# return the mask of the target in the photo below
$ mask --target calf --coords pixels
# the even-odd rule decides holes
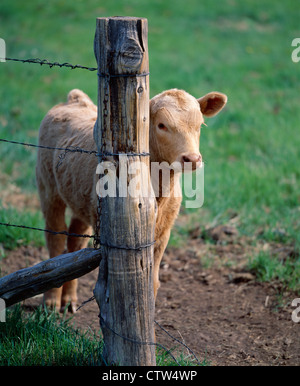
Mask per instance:
[[[56,168],[58,157],[61,151],[57,150],[53,151],[39,149],[36,170],[37,184],[43,213],[47,229],[80,234],[92,234],[92,228],[96,225],[97,209],[96,177],[97,157],[87,157],[82,168],[82,158],[75,153],[69,153],[67,158],[62,167]],[[200,99],[196,99],[183,90],[172,89],[155,96],[150,102],[150,161],[160,163],[164,161],[170,165],[176,161],[183,165],[187,162],[191,162],[193,170],[201,166],[202,158],[199,152],[200,127],[204,123],[203,116],[211,117],[217,114],[225,105],[227,101],[226,95],[216,92],[208,93]],[[91,150],[95,150],[95,143],[93,137],[93,130],[97,117],[97,108],[86,94],[76,89],[70,92],[66,103],[57,105],[51,109],[41,123],[39,135],[39,145],[54,147],[68,147],[73,146]],[[174,194],[174,186],[178,185],[180,173],[171,173],[169,184],[170,192],[168,197],[157,196],[157,214],[155,230],[154,265],[154,294],[156,299],[159,282],[159,266],[170,236],[171,229],[178,214],[182,199]],[[49,307],[64,308],[68,304],[71,312],[75,312],[77,300],[77,279],[66,283],[60,288],[54,288],[44,294],[44,302]],[[46,233],[45,237],[50,258],[62,254],[65,249],[66,236]],[[87,247],[88,239],[67,236],[67,250],[70,252]],[[65,222],[65,211],[68,206],[72,214],[70,224],[68,228]]]

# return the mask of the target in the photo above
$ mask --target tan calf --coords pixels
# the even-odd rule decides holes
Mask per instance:
[[[97,196],[96,191],[96,176],[97,158],[92,156],[80,156],[76,153],[69,153],[63,164],[57,169],[59,150],[54,151],[39,149],[36,170],[37,183],[40,197],[42,211],[44,215],[47,229],[58,231],[67,230],[71,233],[86,234],[92,234],[92,229],[96,223]],[[171,164],[176,161],[182,165],[186,162],[191,162],[194,170],[201,165],[202,158],[199,152],[200,126],[204,122],[203,116],[211,117],[218,113],[225,105],[227,101],[226,95],[216,92],[212,92],[197,100],[183,90],[172,89],[155,96],[150,102],[150,162],[164,162]],[[42,121],[39,134],[39,144],[54,147],[62,147],[75,146],[90,150],[95,150],[95,145],[93,137],[93,129],[97,116],[97,108],[86,94],[79,90],[74,89],[69,93],[67,102],[53,107]],[[170,236],[171,229],[178,214],[181,203],[181,197],[175,197],[174,188],[179,182],[179,172],[171,172],[169,197],[157,197],[158,210],[155,231],[154,266],[154,293],[156,298],[159,282],[159,266]],[[69,303],[71,312],[75,312],[77,300],[77,279],[64,284],[61,288],[55,288],[45,293],[44,298],[45,304],[50,307],[63,308]],[[63,253],[65,249],[66,236],[46,234],[46,241],[50,258]],[[67,241],[67,251],[71,252],[87,247],[88,239],[68,236]],[[72,215],[69,227],[65,224],[65,213],[66,207],[70,207]]]

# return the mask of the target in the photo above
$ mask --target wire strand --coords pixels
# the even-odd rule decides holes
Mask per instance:
[[[73,153],[71,152],[79,153],[83,153],[102,157],[105,156],[125,156],[123,155],[130,156],[150,156],[150,153],[146,152],[134,152],[124,153],[110,152],[106,152],[100,153],[94,150],[89,150],[74,146],[62,147],[54,147],[42,145],[38,145],[29,143],[22,142],[10,140],[0,138],[0,142],[15,144],[25,146],[37,148],[39,148],[51,150],[60,150],[65,152],[66,153]]]
[[[101,321],[105,326],[105,328],[106,328],[112,332],[112,333],[126,341],[136,344],[143,345],[153,345],[158,347],[166,351],[167,354],[171,356],[178,366],[181,366],[180,363],[179,363],[171,352],[171,351],[167,349],[162,345],[158,343],[152,342],[150,342],[138,341],[131,338],[126,337],[120,334],[115,331],[110,327],[108,325],[104,319],[101,315],[101,313],[100,312],[99,317]]]
[[[5,58],[6,61],[12,61],[26,63],[31,63],[35,64],[46,65],[50,67],[51,68],[56,66],[57,67],[66,67],[72,69],[82,69],[90,71],[96,71],[97,69],[98,68],[84,66],[76,64],[77,65],[72,65],[72,64],[65,62],[66,63],[51,62],[46,59],[41,59],[37,58],[33,59],[25,59],[9,58]]]

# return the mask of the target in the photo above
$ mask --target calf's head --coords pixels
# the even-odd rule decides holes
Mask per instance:
[[[211,117],[217,114],[225,105],[227,101],[227,95],[217,92],[211,92],[198,99],[195,98],[183,90],[172,89],[164,92],[151,99],[150,104],[150,150],[152,162],[166,162],[171,165],[174,162],[179,162],[183,167],[186,162],[191,162],[193,170],[200,166],[202,161],[202,157],[199,151],[200,131],[201,126],[204,122],[203,116]]]

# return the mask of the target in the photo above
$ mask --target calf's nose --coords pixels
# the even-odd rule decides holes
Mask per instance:
[[[182,165],[184,168],[184,164],[187,163],[191,163],[192,165],[192,170],[196,170],[199,166],[200,167],[202,161],[202,157],[200,153],[192,153],[188,154],[182,155],[181,160]]]
[[[182,156],[182,163],[189,162],[194,163],[192,164],[200,163],[202,161],[202,157],[200,153],[192,153],[190,154],[186,154]]]

